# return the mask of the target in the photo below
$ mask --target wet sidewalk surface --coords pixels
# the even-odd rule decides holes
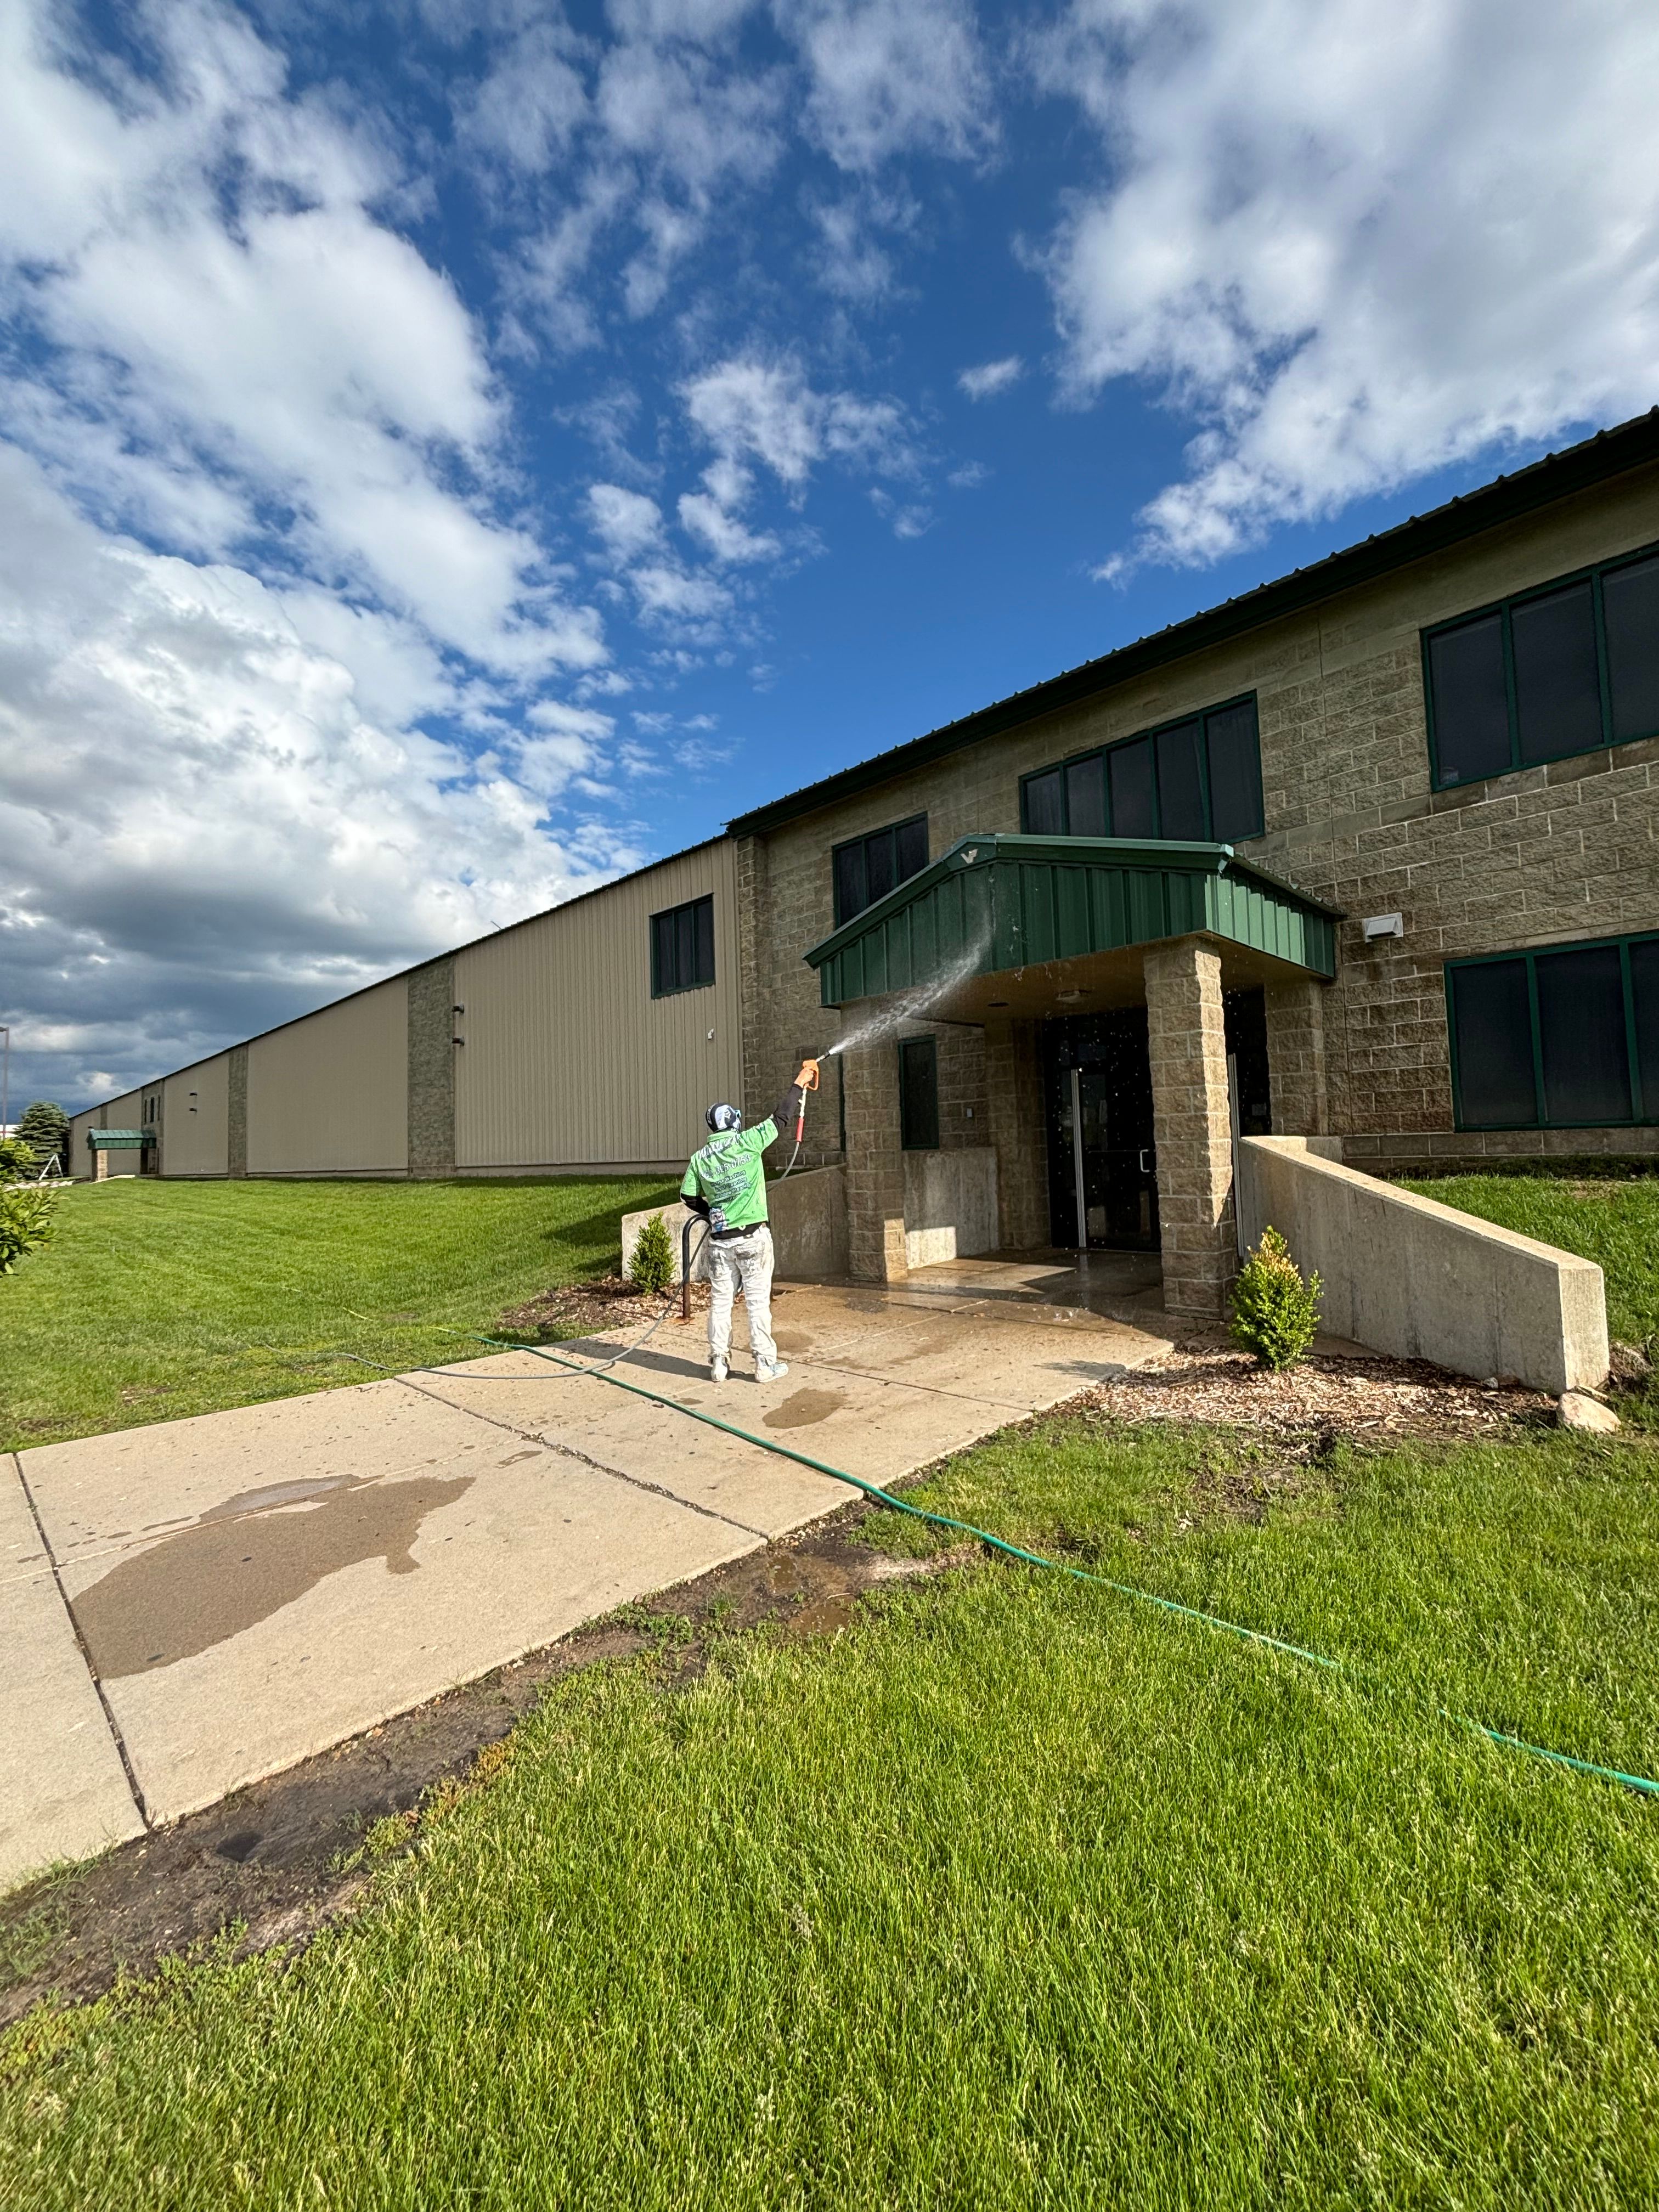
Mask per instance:
[[[0,1732],[0,1887],[196,1809],[556,1638],[623,1603],[703,1574],[848,1503],[847,1485],[591,1376],[568,1376],[531,1353],[510,1352],[461,1365],[27,1451],[0,1468],[0,1656],[7,1682]],[[1058,1256],[956,1262],[918,1272],[891,1289],[779,1285],[774,1320],[787,1378],[757,1388],[744,1352],[723,1389],[708,1382],[702,1324],[671,1319],[615,1375],[872,1482],[885,1483],[1165,1351],[1156,1259]],[[571,1358],[604,1356],[626,1337],[557,1348]]]

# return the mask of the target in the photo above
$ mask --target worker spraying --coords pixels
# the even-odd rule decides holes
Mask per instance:
[[[728,1378],[732,1309],[737,1289],[742,1285],[758,1383],[775,1382],[788,1372],[779,1358],[771,1328],[770,1299],[774,1261],[763,1156],[783,1132],[792,1128],[797,1158],[804,1135],[806,1094],[819,1085],[818,1062],[807,1058],[771,1116],[747,1129],[738,1108],[719,1103],[707,1111],[710,1140],[691,1157],[680,1191],[687,1207],[707,1220],[711,1297],[708,1325],[711,1379],[720,1384]]]

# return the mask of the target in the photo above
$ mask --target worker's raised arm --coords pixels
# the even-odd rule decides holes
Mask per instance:
[[[819,1066],[817,1060],[807,1059],[803,1060],[793,1081],[777,1103],[768,1118],[774,1133],[763,1141],[767,1147],[780,1136],[793,1143],[802,1123],[806,1091],[818,1088]]]

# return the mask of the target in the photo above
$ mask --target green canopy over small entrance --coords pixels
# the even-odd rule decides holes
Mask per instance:
[[[819,975],[821,1002],[826,1008],[896,991],[939,993],[965,1001],[960,1011],[972,1019],[985,993],[974,981],[1085,960],[1103,984],[1130,964],[1107,957],[1166,939],[1202,933],[1236,952],[1240,979],[1293,970],[1328,981],[1335,973],[1335,909],[1278,880],[1219,843],[1000,835],[963,837],[941,857],[809,951],[805,957]]]

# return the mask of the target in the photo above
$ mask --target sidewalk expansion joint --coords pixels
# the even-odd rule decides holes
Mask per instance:
[[[21,1455],[14,1452],[10,1456],[76,1644],[98,1698],[121,1765],[129,1790],[145,1831],[153,1832],[155,1825],[139,1783],[125,1738],[82,1632],[64,1584],[57,1556],[46,1532],[21,1464]]]
[[[628,1473],[544,1434],[520,1427],[460,1403],[399,1375],[395,1379],[419,1395],[514,1436],[574,1460],[623,1483],[665,1500],[700,1516],[721,1522],[764,1543],[773,1540],[769,1532],[685,1498],[667,1486]]]

